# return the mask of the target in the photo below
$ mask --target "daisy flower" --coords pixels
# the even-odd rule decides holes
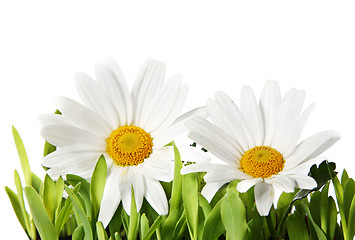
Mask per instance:
[[[241,92],[240,103],[241,109],[223,92],[217,92],[214,100],[208,100],[206,104],[208,112],[214,124],[205,119],[198,117],[192,119],[186,123],[190,131],[189,137],[207,149],[214,155],[224,162],[224,164],[202,163],[185,166],[181,171],[182,175],[193,172],[207,172],[204,178],[206,184],[202,191],[207,200],[211,200],[219,188],[226,183],[236,179],[240,180],[237,186],[238,192],[245,192],[255,185],[254,191],[257,209],[260,215],[264,216],[268,215],[273,202],[278,199],[275,196],[275,190],[287,192],[293,192],[295,188],[306,189],[312,189],[317,186],[316,181],[307,175],[312,160],[336,142],[340,137],[337,131],[325,131],[314,135],[297,144],[307,119],[314,107],[313,103],[302,112],[306,92],[290,89],[285,96],[281,99],[280,89],[276,81],[268,81],[263,90],[259,105],[250,87],[244,87]]]
[[[138,212],[140,210],[144,197],[158,214],[165,216],[168,212],[168,205],[165,193],[159,181],[171,182],[173,178],[174,154],[172,146],[165,146],[185,130],[184,123],[195,114],[204,112],[203,108],[193,110],[179,117],[187,95],[188,89],[186,85],[182,85],[182,79],[181,75],[175,75],[165,82],[165,65],[159,61],[149,60],[143,65],[136,79],[131,94],[118,65],[113,59],[107,59],[105,63],[97,65],[95,71],[95,80],[84,73],[77,73],[76,78],[76,87],[83,104],[65,97],[59,97],[56,103],[62,115],[50,114],[39,117],[42,123],[41,135],[50,143],[58,147],[56,151],[46,156],[43,160],[43,166],[50,168],[47,172],[53,179],[70,174],[75,174],[89,180],[92,174],[99,157],[103,154],[107,162],[108,169],[107,178],[98,218],[106,228],[121,201],[126,212],[130,215],[131,195],[132,185]],[[197,157],[188,151],[181,151],[182,157]]]

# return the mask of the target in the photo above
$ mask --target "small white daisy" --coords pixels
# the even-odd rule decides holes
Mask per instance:
[[[293,192],[295,188],[306,189],[312,189],[317,186],[316,181],[307,175],[312,160],[336,142],[341,137],[337,131],[325,131],[314,135],[297,144],[302,131],[307,119],[314,107],[313,103],[302,112],[306,92],[292,89],[281,99],[280,89],[276,81],[268,81],[263,90],[259,105],[250,87],[244,87],[241,92],[241,111],[236,105],[224,92],[217,92],[214,100],[208,100],[206,104],[208,112],[214,124],[212,124],[205,119],[198,117],[194,118],[186,123],[190,131],[189,136],[195,141],[206,148],[226,164],[199,163],[187,166],[181,170],[182,175],[193,172],[207,172],[204,178],[206,184],[201,193],[210,201],[221,186],[235,179],[241,180],[236,187],[238,191],[245,192],[254,185],[256,206],[260,215],[268,215],[272,204],[279,197],[275,197],[275,190],[280,190],[286,192]]]
[[[63,97],[58,98],[57,105],[62,115],[49,114],[39,117],[44,126],[40,133],[48,142],[58,147],[56,151],[46,156],[43,161],[43,165],[50,168],[47,172],[53,179],[70,174],[75,174],[89,180],[99,157],[103,154],[106,159],[108,168],[107,179],[99,214],[99,219],[106,228],[121,201],[126,212],[130,215],[131,195],[132,185],[138,212],[140,210],[144,196],[157,214],[164,215],[168,214],[168,205],[165,193],[159,181],[173,181],[174,153],[171,146],[165,146],[176,137],[185,131],[184,123],[195,114],[203,114],[203,108],[193,110],[179,117],[187,95],[188,89],[186,85],[182,85],[182,79],[181,75],[175,75],[165,82],[165,67],[163,63],[153,60],[148,60],[143,66],[138,75],[131,94],[128,88],[118,65],[113,59],[107,59],[105,63],[97,65],[95,71],[96,81],[84,73],[77,73],[76,78],[77,89],[84,105],[70,99]],[[200,158],[194,152],[184,151],[182,157]]]

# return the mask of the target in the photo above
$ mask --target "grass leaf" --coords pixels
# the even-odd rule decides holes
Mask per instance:
[[[25,148],[21,138],[14,126],[13,125],[12,130],[14,139],[16,147],[20,161],[24,176],[25,180],[25,184],[28,186],[31,186],[32,182],[32,175],[29,164]]]
[[[94,211],[94,215],[95,219],[97,218],[99,211],[102,198],[106,181],[107,171],[107,166],[106,161],[103,155],[101,155],[96,165],[92,176],[90,188],[90,195],[92,204]]]
[[[235,190],[229,188],[226,195],[222,198],[221,203],[221,218],[227,234],[230,239],[234,240],[241,239],[245,239],[248,230],[248,226],[246,220],[246,210],[244,205],[242,201]]]
[[[29,186],[25,187],[25,193],[30,209],[33,220],[37,230],[42,240],[43,239],[50,240],[54,240],[58,239],[58,235],[49,217],[41,199],[33,187]]]
[[[198,221],[198,191],[197,193],[198,187],[196,175],[197,174],[191,173],[182,176],[182,194],[185,211],[187,220],[188,228],[190,233],[191,239],[197,239],[197,235],[198,231],[197,227]]]
[[[93,235],[89,220],[85,213],[85,212],[81,203],[77,196],[73,193],[73,191],[66,186],[65,185],[65,189],[69,196],[73,204],[74,210],[76,216],[79,221],[78,224],[83,224],[83,226],[85,234],[85,240],[91,240],[93,239]]]

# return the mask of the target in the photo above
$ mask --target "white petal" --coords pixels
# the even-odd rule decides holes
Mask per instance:
[[[165,67],[164,63],[158,61],[152,60],[148,60],[147,64],[143,65],[142,69],[136,79],[132,92],[133,97],[135,100],[135,110],[134,115],[135,123],[139,126],[143,126],[147,116],[153,106],[152,103],[153,99],[160,90],[165,77]]]
[[[276,175],[268,179],[265,179],[265,182],[270,184],[273,185],[274,188],[278,188],[288,193],[293,192],[296,186],[295,183],[294,179],[287,175]]]
[[[123,93],[124,102],[122,103],[125,105],[126,109],[126,122],[128,126],[132,123],[133,107],[132,99],[128,88],[125,80],[119,66],[116,61],[112,58],[106,58],[105,61],[106,66],[113,72],[117,80],[118,81]]]
[[[312,177],[304,175],[288,175],[296,181],[297,188],[304,189],[312,189],[316,187],[317,187],[317,183]]]
[[[65,180],[67,174],[72,174],[77,175],[87,180],[91,178],[94,169],[96,164],[90,161],[86,162],[88,163],[84,162],[77,163],[74,165],[69,165],[65,168],[51,168],[46,172],[53,180],[57,180],[61,175]]]
[[[228,182],[221,181],[223,182],[218,182],[206,183],[206,184],[203,188],[201,192],[201,194],[205,197],[208,202],[212,202],[211,201],[218,190],[221,187]]]
[[[236,146],[238,146],[239,153],[240,152],[244,152],[246,148],[247,150],[249,147],[249,145],[253,145],[254,147],[253,142],[249,144],[249,140],[248,140],[244,131],[245,128],[235,119],[235,117],[230,114],[230,110],[226,111],[224,111],[221,105],[221,104],[216,101],[210,99],[206,103],[206,107],[214,124],[224,132],[226,134],[231,136],[229,137],[236,139]]]
[[[63,116],[72,122],[77,126],[95,133],[103,135],[107,137],[114,129],[110,127],[109,123],[101,116],[95,112],[83,105],[75,101],[65,97],[57,97],[55,100],[56,104],[61,112]]]
[[[257,210],[261,216],[266,216],[268,215],[270,210],[273,203],[274,195],[274,191],[273,187],[269,184],[264,182],[259,182],[259,183],[255,185],[254,192]]]
[[[92,162],[97,163],[95,162],[99,159],[95,157],[102,155],[102,151],[92,148],[88,146],[81,146],[75,145],[77,146],[69,146],[64,148],[58,149],[55,151],[49,154],[43,158],[43,166],[50,167],[61,168],[77,164],[75,163],[86,162]]]
[[[290,137],[290,141],[289,146],[286,150],[284,154],[283,153],[284,158],[286,158],[291,155],[294,150],[305,125],[306,121],[307,121],[309,116],[313,110],[315,105],[313,104],[311,104],[311,105],[307,107],[305,111],[304,111],[299,119],[298,118],[296,129],[295,127],[294,132]]]
[[[113,216],[118,207],[121,200],[119,183],[120,171],[119,167],[118,167],[108,175],[107,178],[101,203],[100,208],[98,219],[99,222],[100,220],[103,224],[104,228],[106,228]]]
[[[304,162],[317,156],[327,149],[340,139],[340,134],[335,131],[325,131],[314,135],[306,139],[297,146],[294,154],[287,159],[287,166],[285,166],[285,171],[296,166],[299,164]]]
[[[112,129],[116,129],[119,125],[119,121],[118,114],[111,100],[107,95],[99,84],[87,75],[84,73],[76,73],[76,84],[78,93],[85,105],[91,107],[95,111],[101,116],[108,121]]]
[[[124,79],[119,80],[117,76],[107,66],[103,65],[96,65],[95,70],[95,74],[96,78],[100,83],[103,89],[107,95],[110,99],[118,115],[118,119],[119,121],[118,125],[127,125],[127,113],[126,106],[131,109],[131,99],[126,85]],[[123,82],[124,86],[120,86]]]
[[[207,172],[211,171],[220,172],[224,173],[226,171],[230,171],[231,167],[230,165],[215,164],[209,163],[201,163],[197,164],[192,164],[185,166],[181,169],[181,173],[182,175],[191,173],[196,172]]]
[[[190,120],[192,117],[197,116],[206,116],[207,113],[205,108],[203,107],[201,108],[197,108],[188,112],[181,116],[176,119],[175,121],[169,128],[165,129],[160,129],[157,131],[152,133],[153,139],[153,145],[157,147],[165,146],[167,144],[171,142],[179,136],[183,134],[183,133],[187,131],[187,127],[185,125],[186,121]]]
[[[247,174],[246,174],[241,171],[237,170],[225,170],[224,172],[218,171],[214,171],[208,172],[204,175],[204,179],[206,182],[210,182],[231,181],[237,179],[250,179],[251,177]]]
[[[136,166],[131,166],[130,168],[133,188],[136,205],[137,212],[139,211],[141,207],[143,202],[144,190],[144,185],[143,178],[140,172]]]
[[[229,96],[222,91],[218,91],[215,95],[216,99],[216,103],[210,100],[206,104],[209,110],[211,117],[216,125],[220,127],[233,136],[241,146],[243,148],[244,152],[256,146],[253,140],[254,138],[251,130],[246,122],[244,117],[236,105]],[[219,124],[216,123],[219,122]]]
[[[263,124],[259,106],[258,105],[254,94],[251,88],[252,87],[243,87],[241,93],[241,109],[247,123],[254,134],[255,146],[259,146],[263,144],[264,134]]]
[[[237,189],[238,191],[243,193],[247,191],[256,184],[263,181],[262,178],[253,178],[251,179],[247,179],[239,182],[237,186]]]
[[[160,215],[167,215],[168,213],[168,203],[164,190],[159,182],[155,180],[153,180],[147,177],[144,177],[145,185],[145,195],[146,199],[155,211]]]
[[[185,101],[187,94],[188,90],[186,86],[181,87],[182,78],[180,75],[176,75],[176,76],[169,79],[160,95],[156,95],[152,101],[152,106],[149,112],[147,111],[146,115],[142,121],[144,120],[143,128],[149,131],[156,131],[159,129],[163,129],[171,125],[173,121],[177,118],[180,113]]]
[[[120,194],[122,199],[123,207],[127,214],[130,215],[131,205],[131,200],[132,180],[131,172],[129,168],[130,167],[122,167],[121,173],[119,179],[119,184]]]
[[[188,146],[183,146],[179,145],[178,148],[179,153],[182,161],[184,162],[188,162],[205,163],[210,161],[211,159],[209,154],[196,147]]]
[[[58,147],[69,146],[77,144],[80,145],[88,145],[93,146],[96,148],[105,149],[106,145],[105,138],[103,137],[79,128],[73,126],[67,125],[49,125],[41,129],[41,136],[49,142],[54,145]]]
[[[195,117],[188,121],[186,124],[190,131],[202,134],[206,137],[208,136],[208,137],[212,136],[215,140],[216,141],[218,141],[220,145],[224,146],[226,150],[238,159],[241,159],[242,155],[241,150],[242,152],[242,150],[238,143],[228,134],[221,129],[212,124],[205,119],[204,119],[200,117]]]
[[[264,120],[264,126],[265,134],[264,141],[263,145],[268,146],[270,146],[272,141],[276,126],[276,121],[278,113],[279,107],[281,101],[281,97],[280,88],[277,82],[269,80],[265,85],[261,95],[260,102],[260,107]]]
[[[48,126],[51,125],[72,125],[73,123],[66,118],[61,115],[57,114],[43,114],[39,116],[38,115],[38,119],[42,127]]]
[[[229,152],[227,148],[219,143],[218,139],[212,140],[202,135],[197,133],[191,132],[188,136],[194,141],[196,142],[205,148],[211,153],[219,158],[228,164],[233,165],[237,164],[238,160],[231,152]],[[203,134],[207,136],[208,136],[208,133]]]
[[[140,173],[144,175],[144,176],[160,181],[169,182],[173,180],[174,174],[174,162],[169,160],[155,160],[151,159],[151,160],[146,159],[141,165]]]
[[[305,91],[298,91],[292,88],[286,95],[281,103],[280,107],[278,120],[277,127],[275,135],[273,139],[272,147],[273,147],[283,154],[285,153],[288,148],[295,145],[291,142],[298,129],[297,124],[303,105],[305,98]]]

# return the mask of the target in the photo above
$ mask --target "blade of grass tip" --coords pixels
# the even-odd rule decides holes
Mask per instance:
[[[20,161],[24,176],[25,180],[25,184],[28,186],[31,186],[32,184],[32,175],[29,164],[25,148],[21,138],[18,132],[14,126],[12,126],[12,131],[16,147]]]
[[[137,209],[135,200],[133,187],[132,186],[131,195],[131,205],[129,222],[128,239],[129,240],[133,240],[137,238],[139,223],[139,213],[137,213]]]
[[[196,174],[192,173],[181,176],[183,177],[182,178],[182,194],[184,206],[186,212],[186,216],[189,230],[191,239],[197,239],[198,213],[198,186],[196,176]]]
[[[28,186],[26,187],[25,188],[25,194],[28,201],[28,202],[35,226],[38,231],[41,238],[41,239],[52,240],[57,240],[58,236],[56,231],[49,217],[41,199],[33,187],[29,186]]]
[[[221,217],[223,224],[230,239],[245,239],[247,234],[248,226],[246,220],[246,210],[244,205],[237,193],[236,190],[228,189],[226,195],[222,198],[221,207]]]
[[[5,190],[9,198],[16,215],[21,225],[26,233],[28,234],[27,229],[22,211],[19,200],[17,194],[10,189],[11,188],[5,187]]]
[[[96,219],[98,215],[105,186],[107,173],[107,166],[106,161],[103,155],[102,154],[96,164],[92,177],[90,187],[90,195],[92,204],[94,211],[94,218]]]
[[[101,222],[96,222],[96,228],[98,240],[107,240],[108,238],[107,234]]]
[[[203,240],[207,240],[218,239],[218,237],[222,235],[225,231],[224,225],[223,224],[221,220],[220,212],[221,204],[221,199],[214,207],[209,215],[206,220],[204,225],[202,237]]]
[[[144,240],[148,240],[152,238],[151,237],[158,228],[159,227],[162,220],[162,216],[160,214],[155,220],[151,227],[149,229],[147,233],[144,237]]]
[[[170,206],[170,213],[172,213],[175,209],[179,210],[182,192],[182,177],[180,173],[181,167],[182,169],[182,164],[179,152],[176,146],[173,141],[174,157],[175,155],[174,166],[174,177],[173,182],[171,199],[169,200]]]
[[[82,223],[83,225],[84,230],[85,234],[85,240],[91,240],[93,239],[93,235],[90,223],[87,216],[86,217],[85,211],[82,205],[77,197],[73,192],[73,191],[66,186],[64,186],[65,188],[65,190],[68,194],[73,204],[75,214],[80,221],[79,224]]]
[[[20,178],[18,173],[16,169],[14,172],[14,180],[17,192],[17,196],[20,206],[20,207],[22,214],[25,226],[25,230],[27,230],[27,232],[30,228],[29,221],[29,216],[25,208],[23,193],[23,190]]]
[[[44,182],[43,201],[45,207],[47,211],[49,217],[52,222],[53,222],[56,208],[56,194],[55,185],[52,179],[46,174]]]
[[[149,221],[144,212],[141,217],[140,224],[140,229],[139,236],[140,234],[140,239],[143,239],[144,237],[147,233],[149,229]]]

